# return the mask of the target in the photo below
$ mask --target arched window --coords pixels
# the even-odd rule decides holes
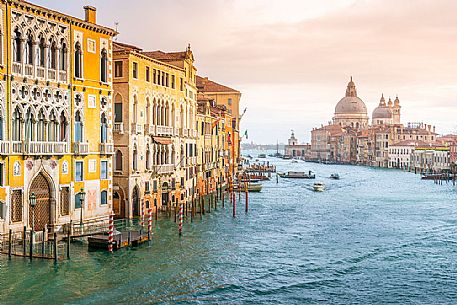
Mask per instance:
[[[56,117],[54,111],[52,111],[49,118],[48,127],[48,131],[47,136],[48,134],[48,139],[46,140],[53,142],[57,141],[58,129],[58,122]]]
[[[150,123],[150,105],[149,98],[147,98],[146,101],[146,124],[149,125]]]
[[[133,122],[135,125],[138,121],[137,120],[138,116],[137,118],[138,102],[136,94],[134,97],[133,110]]]
[[[107,191],[105,190],[101,192],[100,204],[102,205],[106,205],[108,202],[108,200]]]
[[[61,42],[61,46],[59,54],[59,61],[60,59],[59,69],[62,71],[66,71],[67,69],[67,48],[66,44],[62,38]]]
[[[22,115],[18,108],[17,107],[14,111],[13,115],[12,128],[12,140],[15,141],[21,141],[22,135],[21,136],[22,130]]]
[[[67,122],[66,118],[64,114],[64,112],[62,112],[60,116],[60,135],[59,139],[61,142],[65,142],[67,138]]]
[[[4,140],[3,125],[4,120],[3,117],[3,113],[1,113],[0,116],[0,140],[2,141]]]
[[[153,125],[157,125],[157,110],[155,101],[155,99],[153,103],[152,116],[152,123]]]
[[[100,72],[101,74],[100,78],[102,82],[107,82],[107,78],[108,62],[108,57],[106,49],[103,49],[101,53],[101,68]]]
[[[27,37],[26,52],[26,63],[30,65],[33,65],[33,38],[31,33],[28,33]]]
[[[105,114],[103,113],[101,117],[100,132],[100,139],[101,143],[106,143],[107,139],[107,120]]]
[[[13,58],[14,62],[18,62],[18,63],[22,62],[22,48],[21,33],[19,29],[20,28],[16,28],[14,32],[13,51]]]
[[[51,46],[49,50],[49,67],[52,69],[56,70],[57,68],[57,46],[55,41],[50,40],[50,46]]]
[[[37,141],[45,141],[45,128],[44,115],[43,110],[40,110],[39,115],[38,113],[37,130]]]
[[[123,156],[121,151],[119,150],[117,150],[115,157],[115,170],[118,171],[122,171],[123,169]]]
[[[133,158],[132,166],[134,171],[137,171],[138,169],[138,162],[137,158],[138,156],[136,144],[133,149],[133,156],[132,160]]]
[[[82,50],[81,45],[78,41],[75,46],[74,63],[75,61],[75,77],[80,78],[82,78]]]
[[[80,113],[81,112],[77,111],[75,117],[75,142],[82,142],[83,140],[83,126]]]
[[[38,54],[39,58],[38,62],[39,66],[44,67],[45,67],[45,62],[46,64],[45,58],[46,54],[45,53],[46,43],[44,38],[42,37],[41,36],[39,46],[39,50]]]
[[[115,123],[119,123],[123,122],[123,108],[122,99],[120,95],[118,94],[116,97],[114,107],[114,121]]]
[[[34,141],[35,137],[34,136],[34,122],[35,120],[32,113],[31,112],[30,108],[27,112],[26,117],[26,132],[25,139],[28,141]]]
[[[150,152],[149,145],[147,145],[146,152],[146,169],[150,169]]]

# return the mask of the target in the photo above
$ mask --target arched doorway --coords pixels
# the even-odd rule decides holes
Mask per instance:
[[[41,173],[39,173],[32,182],[29,190],[29,194],[35,193],[36,199],[36,205],[34,209],[34,215],[32,215],[32,209],[29,205],[29,225],[32,226],[32,216],[34,219],[34,230],[39,231],[43,230],[46,226],[46,225],[51,224],[51,198],[52,200],[51,189],[48,179]]]
[[[138,186],[135,186],[135,187],[132,194],[133,216],[135,217],[139,217],[140,215],[140,203]]]
[[[115,191],[113,194],[113,209],[115,216],[115,218],[125,218],[125,206],[124,202],[123,197],[120,192]]]
[[[169,187],[167,182],[164,182],[162,185],[162,194],[161,199],[162,197],[162,201],[161,205],[163,209],[163,207],[168,207],[169,197]]]

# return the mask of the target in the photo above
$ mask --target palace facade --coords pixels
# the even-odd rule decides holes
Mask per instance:
[[[96,24],[96,8],[85,6],[85,20],[79,19],[23,1],[0,1],[0,29],[1,33],[0,76],[0,233],[9,229],[20,230],[25,226],[39,230],[48,229],[52,231],[60,230],[65,223],[84,221],[108,214],[111,210],[112,196],[112,155],[113,150],[111,101],[112,95],[112,37],[116,34],[113,30]],[[33,195],[36,199],[36,206],[30,205]]]

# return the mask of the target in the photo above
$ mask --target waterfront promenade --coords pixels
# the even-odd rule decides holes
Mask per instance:
[[[450,185],[437,185],[430,181],[421,181],[418,175],[401,171],[358,166],[326,165],[275,159],[267,159],[277,165],[278,171],[297,170],[314,170],[318,180],[326,183],[327,191],[315,194],[311,189],[313,181],[295,180],[272,180],[265,183],[261,193],[250,195],[250,210],[247,216],[240,207],[237,219],[232,219],[230,204],[200,218],[185,223],[182,238],[178,237],[176,224],[170,219],[161,219],[154,227],[154,238],[152,245],[118,251],[111,255],[105,252],[87,252],[87,245],[73,243],[73,259],[55,265],[51,262],[16,258],[8,261],[6,256],[0,256],[0,280],[2,287],[0,298],[3,304],[18,304],[22,303],[47,304],[52,300],[57,304],[174,304],[388,304],[451,304],[457,297],[457,283],[454,272],[457,259],[456,242],[457,209],[455,205],[457,189]],[[341,180],[333,181],[326,178],[333,172],[339,172]]]

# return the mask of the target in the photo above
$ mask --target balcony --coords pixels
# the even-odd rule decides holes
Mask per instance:
[[[173,136],[173,127],[158,125],[156,129],[157,135],[162,136]]]
[[[33,65],[27,64],[25,64],[25,73],[24,73],[26,76],[33,77],[34,68]]]
[[[197,138],[197,130],[191,130],[191,133],[193,138]]]
[[[161,165],[156,165],[155,167],[155,171],[159,174],[166,174],[173,173],[175,169],[175,166],[172,164],[165,164]]]
[[[210,134],[205,134],[204,136],[206,141],[211,141],[212,137],[212,135]]]
[[[40,78],[44,78],[45,76],[45,68],[40,66],[38,66],[36,71],[37,75],[36,76]]]
[[[155,134],[156,136],[156,126],[154,125],[149,125],[148,128],[148,132],[149,134],[154,136]]]
[[[89,153],[89,144],[87,143],[80,142],[77,142],[73,143],[73,150],[74,154],[79,155],[84,155]]]
[[[100,143],[100,154],[105,155],[109,155],[114,154],[114,144],[112,143]]]
[[[4,155],[9,154],[10,150],[10,143],[5,141],[0,141],[0,155]]]
[[[12,67],[12,72],[15,74],[22,74],[22,63],[17,62],[13,62]]]
[[[62,82],[67,82],[67,71],[59,71],[59,81]]]
[[[114,123],[114,126],[113,131],[118,133],[120,134],[124,134],[124,127],[122,122],[118,123]]]
[[[48,76],[47,74],[48,79],[52,80],[56,80],[56,70],[52,69],[48,69]]]
[[[60,155],[64,154],[69,153],[68,144],[65,142],[55,142],[33,141],[28,142],[16,141],[12,141],[12,153],[15,154],[38,155]],[[0,145],[2,150],[4,149],[9,150],[9,143],[3,141]]]
[[[189,129],[185,128],[181,128],[181,136],[184,137],[188,137],[189,135]]]
[[[131,126],[131,133],[134,134],[139,134],[143,133],[143,125],[134,123],[132,123]]]

